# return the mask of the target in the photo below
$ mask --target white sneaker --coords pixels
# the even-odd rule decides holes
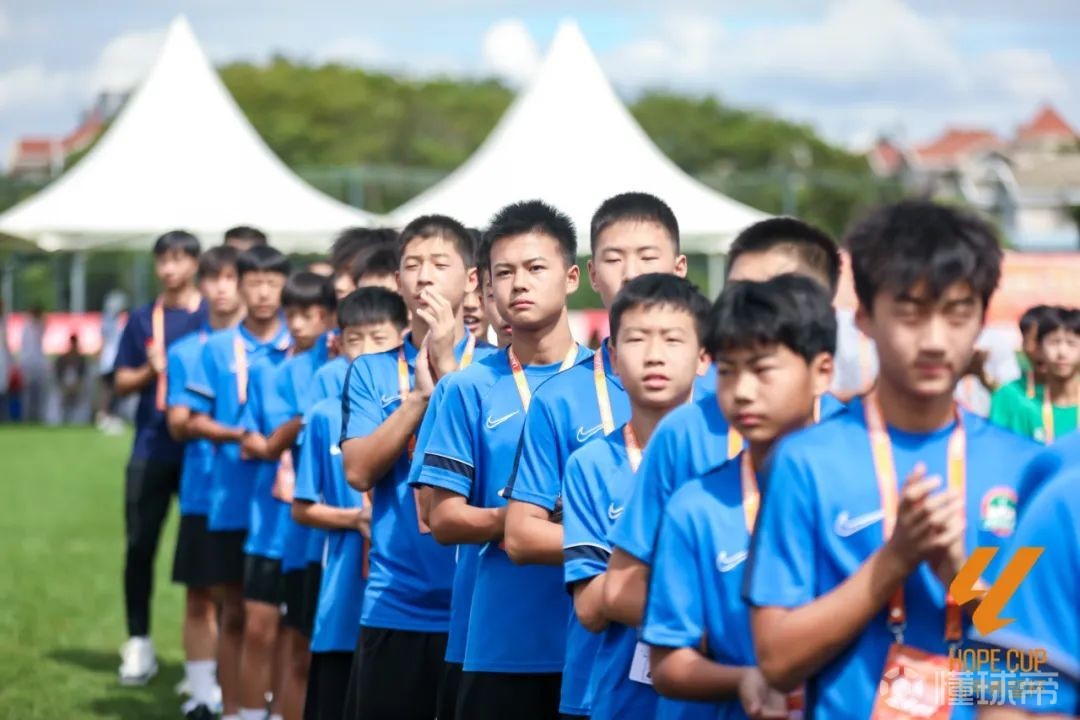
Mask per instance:
[[[191,688],[186,678],[184,678],[174,687],[174,691],[177,695],[190,697],[192,695]]]
[[[122,664],[119,669],[119,680],[121,685],[128,686],[143,686],[158,672],[158,665],[156,660],[152,643],[148,637],[131,637],[121,649]]]

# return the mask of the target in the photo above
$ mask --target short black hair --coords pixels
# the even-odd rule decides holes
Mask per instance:
[[[197,277],[199,281],[209,278],[217,277],[226,268],[237,269],[237,263],[238,253],[236,249],[226,244],[209,248],[200,255],[198,264]]]
[[[458,221],[448,216],[433,214],[418,217],[406,225],[397,238],[397,249],[399,259],[403,257],[408,246],[413,240],[440,237],[453,243],[466,268],[473,268],[476,264],[476,246],[473,237],[465,227]]]
[[[383,242],[363,249],[353,260],[350,270],[350,275],[355,283],[359,284],[361,278],[366,275],[382,276],[395,274],[399,267],[399,259],[396,244],[387,242]]]
[[[241,277],[250,272],[267,272],[276,273],[287,276],[290,274],[291,266],[289,259],[278,250],[268,245],[256,245],[240,253],[237,258],[237,273]]]
[[[337,314],[339,328],[343,330],[351,326],[375,324],[388,321],[401,331],[408,325],[408,310],[400,295],[385,288],[372,286],[360,288],[343,298],[339,304]]]
[[[305,308],[317,306],[333,311],[337,305],[336,296],[331,278],[305,270],[294,273],[288,278],[282,291],[281,304],[283,308]]]
[[[664,228],[674,245],[676,255],[680,247],[680,234],[677,220],[671,208],[660,198],[644,192],[627,192],[610,197],[601,204],[592,217],[590,229],[590,249],[595,254],[597,241],[602,233],[610,226],[623,221],[656,223]]]
[[[947,287],[958,282],[967,282],[982,300],[984,315],[1000,279],[1003,254],[997,237],[990,225],[971,212],[925,200],[907,200],[872,211],[848,232],[846,243],[850,252],[856,296],[867,311],[872,311],[874,298],[882,291],[901,293],[924,281],[928,284],[932,299],[938,299]]]
[[[1050,313],[1054,312],[1054,307],[1049,305],[1041,304],[1032,307],[1023,313],[1019,321],[1019,328],[1022,336],[1026,336],[1032,329],[1037,329],[1041,321]]]
[[[661,307],[685,311],[693,318],[699,344],[705,341],[706,323],[710,307],[709,301],[694,284],[684,278],[665,273],[650,273],[636,277],[625,284],[616,295],[609,313],[609,322],[611,343],[615,343],[625,313],[633,309],[642,308],[646,310]]]
[[[268,239],[265,233],[258,229],[250,226],[237,226],[229,229],[224,233],[224,243],[234,239],[253,243],[253,246],[268,245]]]
[[[490,265],[492,247],[500,239],[534,232],[549,235],[558,242],[567,268],[576,263],[577,245],[576,232],[573,222],[567,215],[550,205],[538,200],[530,200],[507,205],[496,213],[484,235],[480,253]]]
[[[786,251],[796,258],[804,267],[826,279],[830,293],[835,296],[839,283],[841,256],[836,241],[825,231],[797,218],[784,216],[766,219],[753,224],[742,230],[735,238],[727,253],[727,272],[731,269],[739,256],[745,253],[759,253],[774,250]]]
[[[372,228],[352,227],[344,230],[335,238],[331,246],[329,262],[334,267],[335,273],[351,273],[352,264],[357,255],[367,248],[396,238],[396,231],[385,228]]]
[[[820,283],[802,275],[787,273],[761,282],[742,281],[730,283],[724,289],[709,313],[706,350],[715,358],[732,349],[778,344],[786,347],[809,362],[821,353],[835,354],[837,323],[830,297]]]
[[[171,251],[178,251],[193,258],[198,258],[200,253],[200,242],[193,234],[184,230],[172,230],[158,237],[153,245],[153,253],[155,257],[159,257]]]
[[[1080,334],[1080,312],[1073,308],[1054,306],[1049,308],[1047,312],[1039,319],[1037,334],[1037,340],[1040,344],[1047,335],[1059,330],[1064,330],[1071,333]]]

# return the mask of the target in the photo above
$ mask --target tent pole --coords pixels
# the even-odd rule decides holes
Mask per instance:
[[[726,260],[726,255],[716,253],[707,254],[707,270],[708,296],[712,301],[717,297],[722,289],[724,284]]]
[[[86,251],[82,250],[73,253],[69,270],[70,291],[69,306],[70,312],[77,313],[86,312],[86,286],[87,258]]]
[[[8,254],[3,264],[2,273],[0,276],[0,299],[6,312],[12,312],[15,308],[15,270],[19,260],[19,255],[15,252]]]

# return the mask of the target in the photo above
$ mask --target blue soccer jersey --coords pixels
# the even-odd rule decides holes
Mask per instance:
[[[311,640],[311,652],[352,652],[356,647],[366,579],[364,574],[365,540],[357,529],[340,529],[326,532],[326,550],[314,629]],[[295,499],[342,508],[362,508],[364,503],[363,495],[348,485],[345,478],[339,441],[342,418],[341,403],[337,398],[328,398],[318,402],[309,412],[305,441],[299,452]]]
[[[506,502],[501,493],[509,477],[526,415],[506,351],[500,351],[447,380],[445,395],[425,453],[419,482],[466,496],[470,504],[479,507],[503,507]],[[570,608],[559,567],[534,565],[516,566],[497,542],[480,546],[464,663],[465,671],[537,673],[560,672],[564,661],[566,626]],[[562,362],[549,365],[524,367],[522,372],[531,392],[562,369]],[[577,360],[587,357],[589,350],[578,347]]]
[[[763,500],[747,570],[744,598],[754,606],[798,607],[810,602],[841,584],[884,544],[881,502],[862,399],[855,399],[844,413],[780,440],[762,474]],[[962,416],[966,438],[966,548],[1002,546],[1014,530],[1018,486],[1026,466],[1040,446],[965,411]],[[869,717],[892,638],[884,607],[846,650],[823,666],[807,683],[807,708],[814,717]],[[907,581],[903,589],[907,608],[905,643],[929,652],[945,655],[945,590],[925,562]],[[927,476],[947,477],[947,448],[955,423],[936,432],[915,434],[888,427],[898,486],[919,462],[926,464]],[[996,557],[985,577],[992,581],[1002,562]]]
[[[1046,664],[1036,668],[1032,664],[1021,668],[1036,674],[1016,676],[1017,686],[1028,682],[1029,692],[1014,697],[1015,704],[1032,713],[1053,713],[1065,716],[1080,716],[1080,529],[1080,468],[1075,466],[1050,480],[1029,502],[1009,547],[1009,554],[1022,547],[1042,547],[1044,551],[999,615],[1012,620],[1008,625],[982,637],[973,628],[970,635],[975,641],[1007,649],[1029,651],[1041,657],[1045,654]],[[1008,666],[1003,660],[998,666]]]
[[[250,370],[264,357],[277,364],[284,359],[290,340],[287,329],[282,322],[279,333],[265,342],[253,337],[243,325],[211,334],[203,349],[202,360],[188,379],[187,387],[193,399],[193,411],[207,414],[220,424],[230,427],[240,427],[242,414],[250,394]],[[211,477],[208,525],[212,531],[248,530],[256,464],[241,459],[239,442],[220,443],[214,456]]]
[[[751,666],[756,664],[748,610],[741,596],[744,566],[748,552],[750,535],[744,510],[739,457],[707,472],[704,476],[684,483],[672,495],[665,509],[652,567],[650,589],[642,635],[644,642],[652,646],[676,649],[704,647],[709,659],[722,665]],[[739,700],[735,698],[710,704],[663,700],[655,717],[663,719],[697,717],[744,719],[746,715]]]
[[[206,516],[209,511],[210,476],[215,448],[214,444],[207,439],[197,438],[185,442],[179,493],[180,514]],[[187,388],[188,377],[201,361],[202,350],[208,337],[208,333],[201,331],[185,336],[169,348],[167,359],[168,366],[167,379],[167,407],[180,406],[191,408],[199,403],[193,400]]]
[[[715,390],[695,401],[672,411],[657,426],[649,443],[649,449],[639,469],[637,487],[620,519],[613,527],[610,538],[612,544],[641,562],[651,565],[661,518],[668,500],[682,482],[699,476],[723,463],[741,449],[741,442],[737,436],[729,437],[729,425],[720,410]],[[821,418],[828,418],[845,408],[831,393],[822,397],[820,408]]]
[[[407,482],[411,460],[407,451],[401,455],[384,478],[380,479],[374,488],[371,550],[369,556],[370,569],[361,622],[362,626],[422,632],[448,632],[450,599],[454,568],[453,548],[440,545],[420,522],[416,492]],[[409,337],[399,349],[359,357],[350,366],[345,383],[343,402],[344,413],[342,442],[371,434],[400,406],[404,394],[411,389],[418,350]],[[468,335],[455,346],[455,356],[460,361],[468,343]],[[402,372],[407,386],[403,388],[398,377]]]
[[[1021,502],[1021,515],[1027,502],[1034,497],[1038,489],[1062,472],[1080,466],[1080,433],[1070,433],[1041,451],[1027,467],[1019,491]]]
[[[254,484],[250,509],[249,531],[244,548],[245,553],[280,560],[283,552],[287,523],[291,522],[289,504],[280,498],[275,486],[280,462],[253,459],[245,462],[254,467]],[[252,366],[250,373],[248,401],[242,414],[240,425],[247,432],[268,436],[274,429],[268,408],[280,400],[273,399],[278,391],[276,378],[281,368],[269,358],[264,358]]]

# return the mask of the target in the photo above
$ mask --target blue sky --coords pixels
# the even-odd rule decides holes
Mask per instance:
[[[1080,44],[1075,42],[1075,28],[1080,26],[1080,3],[1075,0],[762,0],[691,0],[600,2],[589,0],[522,3],[475,0],[398,0],[394,3],[317,0],[121,0],[0,0],[0,163],[17,135],[68,132],[97,90],[131,87],[149,67],[170,18],[184,12],[214,63],[238,59],[262,60],[277,52],[314,61],[331,59],[414,74],[497,75],[516,85],[526,82],[562,17],[575,17],[619,91],[627,98],[649,86],[716,94],[732,104],[758,107],[812,125],[836,141],[857,147],[884,130],[914,142],[931,138],[946,124],[989,127],[1008,134],[1044,101],[1053,102],[1075,126],[1080,126]]]

